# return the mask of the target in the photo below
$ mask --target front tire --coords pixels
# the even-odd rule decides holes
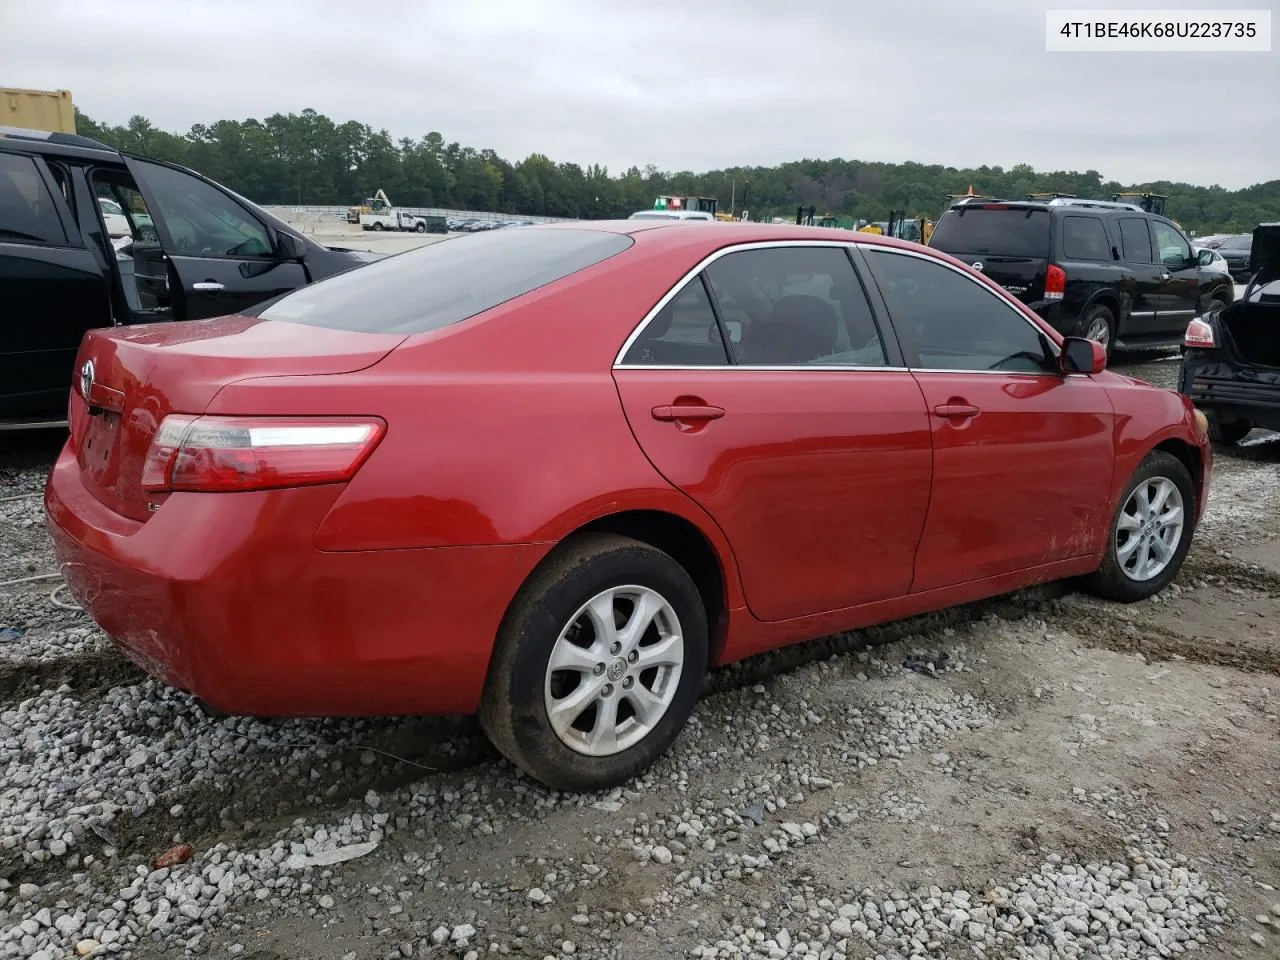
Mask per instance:
[[[1233,446],[1239,443],[1252,429],[1252,424],[1242,419],[1238,419],[1225,423],[1221,423],[1213,421],[1209,421],[1208,432],[1210,440],[1221,445]]]
[[[603,790],[623,784],[643,772],[668,749],[692,713],[707,666],[708,628],[704,604],[690,576],[671,556],[651,546],[619,535],[585,535],[549,558],[519,592],[500,629],[479,712],[480,723],[493,744],[508,760],[551,789],[576,792]]]
[[[1197,509],[1196,491],[1190,474],[1181,461],[1164,451],[1153,451],[1141,463],[1125,489],[1109,527],[1106,551],[1102,566],[1084,582],[1087,589],[1107,599],[1128,603],[1146,599],[1160,592],[1175,578],[1190,547]]]

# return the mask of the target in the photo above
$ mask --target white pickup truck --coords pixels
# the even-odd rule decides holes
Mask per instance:
[[[370,208],[369,212],[361,211],[359,215],[359,222],[362,229],[376,231],[389,230],[425,233],[429,227],[425,219],[395,209],[384,192],[380,188],[368,204]]]

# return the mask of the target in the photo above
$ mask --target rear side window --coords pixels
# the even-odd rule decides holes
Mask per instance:
[[[586,230],[538,229],[501,230],[444,240],[339,274],[288,294],[260,309],[261,318],[350,331],[414,334],[434,330],[461,321],[612,257],[628,248],[634,242],[625,235]]]
[[[1038,259],[1046,259],[1050,254],[1050,216],[1047,210],[1011,207],[999,209],[979,207],[968,207],[948,211],[938,222],[933,232],[929,245],[951,254],[983,254]]]
[[[50,194],[32,158],[0,152],[0,242],[29,242],[60,245],[66,243],[67,239]]]
[[[1104,225],[1099,218],[1087,216],[1065,216],[1063,220],[1063,251],[1066,258],[1076,260],[1111,261],[1110,245],[1107,240]]]
[[[1124,257],[1126,261],[1136,263],[1152,263],[1152,248],[1150,236],[1146,220],[1139,218],[1121,218],[1120,225]]]

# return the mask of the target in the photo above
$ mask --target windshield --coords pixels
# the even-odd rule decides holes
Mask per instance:
[[[256,314],[266,320],[281,320],[321,327],[361,332],[422,333],[468,319],[507,301],[603,261],[627,249],[635,241],[624,235],[589,230],[534,227],[526,230],[500,230],[443,240],[342,273],[299,289],[259,308]]]
[[[967,207],[948,211],[935,226],[929,245],[948,253],[967,253],[1042,259],[1049,257],[1050,240],[1049,235],[1050,216],[1048,210],[1032,208],[1001,208]]]

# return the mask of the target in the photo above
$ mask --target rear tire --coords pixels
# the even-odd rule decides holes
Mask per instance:
[[[1115,320],[1111,310],[1102,305],[1095,305],[1087,310],[1081,325],[1085,337],[1096,341],[1102,344],[1106,351],[1108,363],[1110,363],[1115,335]]]
[[[575,792],[603,790],[623,784],[643,772],[669,748],[693,711],[705,673],[709,648],[707,617],[701,597],[689,574],[670,555],[639,541],[614,535],[584,535],[543,562],[518,593],[501,626],[479,710],[479,722],[494,745],[509,761],[551,789]]]
[[[1191,543],[1197,509],[1196,491],[1190,473],[1180,460],[1163,451],[1154,451],[1143,460],[1126,486],[1108,528],[1106,551],[1100,568],[1082,581],[1086,589],[1107,599],[1125,603],[1140,601],[1159,593],[1176,577]]]
[[[372,230],[377,231],[382,231],[383,229],[381,222],[376,222],[372,224]]]
[[[1209,422],[1208,433],[1211,441],[1227,446],[1233,446],[1239,443],[1252,429],[1252,424],[1245,420],[1237,419],[1227,423]]]

